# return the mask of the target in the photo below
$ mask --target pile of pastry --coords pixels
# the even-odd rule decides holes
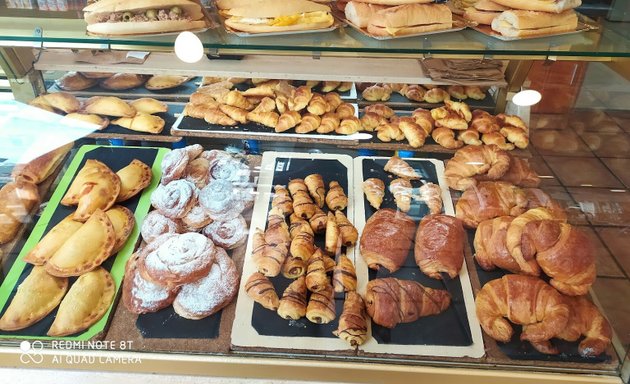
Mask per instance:
[[[47,334],[51,336],[67,336],[83,331],[97,322],[108,310],[113,301],[116,290],[115,284],[109,272],[100,266],[103,262],[123,248],[135,225],[134,214],[124,206],[114,204],[125,202],[142,191],[152,180],[151,168],[136,159],[116,173],[100,161],[89,159],[78,173],[61,201],[62,205],[77,206],[76,210],[53,227],[25,257],[24,261],[33,265],[30,273],[19,286],[11,303],[0,320],[0,329],[10,331],[26,328],[41,320],[59,306],[55,319]],[[78,277],[69,289],[70,277]]]
[[[55,81],[56,86],[65,91],[74,92],[88,89],[97,85],[101,88],[113,91],[121,91],[133,89],[143,86],[148,90],[154,91],[175,88],[192,79],[186,76],[160,75],[149,76],[149,75],[121,73],[93,72],[69,72],[64,75]]]
[[[495,31],[506,37],[527,37],[554,34],[575,31],[578,25],[578,19],[577,14],[573,9],[581,5],[581,0],[554,1],[540,0],[525,1],[519,0],[480,0],[465,10],[464,17],[469,20],[484,25],[489,25]]]
[[[160,184],[150,197],[153,209],[142,222],[141,231],[145,246],[136,252],[127,264],[123,292],[123,301],[128,310],[137,314],[154,312],[172,305],[176,313],[185,318],[197,320],[214,314],[231,302],[238,288],[239,274],[234,263],[226,251],[239,247],[247,240],[248,226],[241,213],[253,205],[253,188],[250,183],[250,167],[227,152],[216,150],[205,151],[201,145],[196,144],[169,152],[162,160],[162,178]]]
[[[407,84],[378,83],[366,87],[362,92],[362,99],[369,101],[386,101],[390,100],[392,93],[396,92],[410,100],[418,102],[424,102],[434,104],[441,103],[452,98],[460,100],[464,100],[469,98],[475,100],[481,100],[485,99],[486,95],[485,91],[479,86],[471,86],[451,85],[447,86]]]
[[[312,132],[323,133],[352,134],[361,130],[361,124],[355,115],[356,111],[353,105],[343,102],[339,95],[333,92],[322,94],[313,92],[310,86],[304,85],[296,88],[285,81],[269,80],[244,91],[233,90],[231,82],[222,82],[203,87],[191,95],[190,100],[183,111],[186,116],[202,119],[211,124],[229,126],[251,122],[272,128],[277,132],[283,132],[292,129],[297,133],[307,133]]]
[[[206,76],[202,78],[202,87],[217,83],[222,83],[229,82],[234,86],[239,85],[244,86],[248,86],[248,88],[254,88],[259,84],[267,83],[271,81],[278,82],[281,80],[276,80],[264,78],[238,78],[232,77],[228,78],[216,77],[210,77]],[[352,87],[353,82],[327,81],[309,81],[305,81],[305,85],[313,90],[316,90],[322,93],[326,93],[335,91],[339,93],[348,92]],[[300,85],[293,81],[288,81],[289,84],[293,86]],[[265,96],[273,96],[275,95],[268,94]]]
[[[521,118],[515,115],[509,115],[501,114],[494,116],[485,111],[477,109],[471,112],[468,105],[463,102],[457,102],[447,99],[444,106],[428,110],[421,108],[414,110],[410,116],[400,117],[389,107],[383,104],[373,104],[366,107],[360,120],[363,131],[376,131],[378,139],[385,142],[408,140],[410,146],[417,148],[422,146],[430,135],[436,143],[447,149],[456,149],[461,147],[465,144],[476,146],[484,144],[493,144],[505,150],[511,150],[515,147],[526,148],[529,143],[529,130]]]
[[[37,185],[41,183],[51,175],[64,159],[66,154],[70,151],[74,143],[69,143],[40,156],[24,164],[18,164],[13,168],[11,176],[13,180],[0,188],[0,245],[13,241],[22,225],[27,221],[31,213],[40,201],[39,191]]]
[[[163,131],[165,123],[164,119],[154,114],[167,112],[168,106],[164,103],[152,98],[140,98],[129,102],[113,96],[95,96],[81,101],[71,94],[64,92],[58,92],[41,95],[35,98],[28,104],[55,113],[66,114],[61,121],[70,124],[76,120],[97,126],[99,130],[106,128],[111,123],[135,131],[157,134]]]
[[[498,267],[514,274],[487,283],[477,296],[477,315],[485,332],[498,341],[508,342],[513,334],[512,326],[504,318],[523,327],[522,340],[528,340],[539,352],[553,354],[559,351],[549,342],[553,337],[575,342],[584,334],[586,338],[580,343],[579,352],[584,356],[595,356],[603,352],[610,342],[610,327],[595,306],[585,297],[596,278],[595,256],[593,247],[586,234],[576,227],[568,223],[566,213],[558,203],[537,187],[540,180],[525,160],[513,156],[495,146],[469,146],[458,150],[446,166],[445,175],[449,187],[463,192],[456,205],[456,216],[461,219],[466,227],[476,229],[474,244],[476,261],[483,270],[492,270]],[[516,306],[522,310],[507,311]],[[540,278],[547,275],[549,283]]]

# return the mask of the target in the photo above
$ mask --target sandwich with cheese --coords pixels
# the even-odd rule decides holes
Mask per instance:
[[[360,28],[367,28],[368,23],[370,18],[377,12],[381,10],[388,8],[383,5],[373,4],[355,1],[351,1],[346,4],[344,11],[346,19],[351,23],[356,26]]]
[[[508,8],[489,0],[480,0],[471,7],[470,7],[465,10],[464,17],[466,19],[475,22],[479,24],[491,25],[493,19],[500,15],[504,11],[508,10]]]
[[[555,13],[561,13],[567,10],[573,9],[581,5],[581,0],[492,0],[497,3],[512,9],[526,10]]]
[[[544,12],[540,12],[519,10],[510,10],[502,13],[493,20],[491,26],[493,30],[507,37],[525,37],[546,35],[573,31],[577,28],[578,20],[576,13],[572,10],[557,14]]]
[[[440,4],[410,4],[386,8],[378,11],[371,16],[368,22],[367,29],[368,33],[374,36],[397,36],[415,34],[452,28],[453,22],[451,10],[446,5]]]
[[[247,6],[232,8],[223,12],[226,18],[225,25],[233,30],[251,33],[263,33],[293,31],[314,30],[328,28],[335,22],[329,6],[306,0],[262,0]]]
[[[188,0],[101,0],[84,8],[84,18],[87,23],[87,30],[89,34],[110,36],[149,34],[201,29],[208,26],[201,5],[194,1]]]

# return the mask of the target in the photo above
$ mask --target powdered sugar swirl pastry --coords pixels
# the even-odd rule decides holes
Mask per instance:
[[[220,150],[209,150],[207,151],[203,151],[200,155],[199,157],[207,159],[211,163],[225,157],[231,158],[231,156],[228,152]]]
[[[205,235],[214,242],[214,244],[225,249],[234,249],[246,242],[248,229],[245,219],[240,214],[238,217],[224,221],[215,221],[211,223],[203,229],[203,234]]]
[[[185,234],[175,235],[167,240],[155,250],[147,254],[140,266],[140,270],[157,283],[164,285],[172,285],[183,284],[195,281],[207,274],[211,267],[215,259],[216,248],[210,240],[201,234],[195,233],[187,233]]]
[[[230,181],[224,180],[213,180],[209,185],[203,188],[199,194],[199,201],[201,205],[208,210],[210,217],[214,220],[227,220],[238,217],[245,208],[245,202],[241,193]]]
[[[205,187],[208,183],[209,177],[209,168],[210,162],[206,159],[200,157],[189,162],[186,168],[185,175],[186,173],[185,179],[195,184],[197,188],[201,188]]]
[[[182,286],[173,303],[173,307],[176,313],[185,318],[195,320],[204,318],[217,312],[229,304],[233,299],[237,292],[239,283],[239,274],[237,268],[232,260],[223,249],[218,249],[216,257],[216,263],[212,265],[210,272],[204,277],[197,281]]]
[[[213,221],[209,214],[208,210],[203,207],[198,203],[182,218],[182,220],[188,230],[194,231],[198,231],[205,227]]]
[[[249,182],[251,172],[248,166],[235,159],[230,156],[220,156],[220,157],[210,162],[209,173],[211,178],[215,180],[226,180],[235,183],[240,184]]]
[[[166,185],[160,185],[155,189],[150,198],[152,206],[162,213],[165,216],[173,219],[184,217],[197,202],[198,190],[193,183],[185,180],[175,180]]]
[[[184,148],[179,148],[171,151],[164,156],[161,162],[162,175],[161,184],[165,185],[176,179],[180,179],[184,174],[187,166],[190,160],[189,152]]]
[[[149,213],[144,220],[141,227],[141,234],[145,242],[150,243],[154,241],[159,236],[166,233],[181,233],[182,229],[182,226],[178,219],[173,220],[163,215],[158,211],[154,210]]]
[[[172,304],[180,287],[168,287],[157,284],[143,277],[137,267],[140,258],[141,250],[131,256],[126,265],[122,291],[122,298],[124,306],[132,313],[139,314],[155,312]]]

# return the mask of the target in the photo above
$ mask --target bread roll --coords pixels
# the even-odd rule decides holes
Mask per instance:
[[[476,22],[479,24],[491,25],[492,21],[504,11],[508,10],[510,9],[501,5],[489,0],[481,0],[472,7],[467,8],[464,14],[464,18],[468,20]]]
[[[368,23],[367,29],[370,34],[377,36],[392,36],[413,34],[438,30],[447,29],[452,27],[452,14],[450,10],[446,5],[440,4],[409,4],[384,9],[377,12],[371,17]]]
[[[545,12],[560,13],[564,11],[578,7],[581,5],[581,0],[492,0],[495,2],[506,7],[514,9],[537,11]]]
[[[573,31],[577,28],[577,24],[578,20],[575,12],[571,10],[560,14],[541,12],[518,10],[513,10],[504,12],[493,20],[491,25],[493,30],[500,33],[504,36],[511,37],[522,37],[543,35]]]
[[[383,5],[372,4],[361,2],[351,1],[346,4],[345,9],[345,15],[347,20],[351,23],[358,27],[362,28],[366,28],[368,24],[369,19],[372,15],[381,10],[387,7]]]
[[[422,4],[431,3],[435,0],[354,0],[354,1],[373,4],[382,5],[393,6],[411,4]]]

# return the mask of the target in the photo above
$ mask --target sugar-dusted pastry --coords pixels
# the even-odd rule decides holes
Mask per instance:
[[[294,214],[290,215],[290,234],[291,238],[290,251],[291,256],[297,258],[307,261],[315,251],[314,238],[314,233],[308,221]]]
[[[346,295],[341,316],[340,315],[338,328],[333,333],[334,335],[348,342],[353,347],[361,345],[368,339],[367,328],[367,316],[365,304],[362,297],[356,292],[350,290]]]
[[[100,82],[100,86],[105,89],[112,90],[125,90],[135,88],[140,86],[147,81],[148,76],[140,74],[120,73],[116,73],[110,77],[106,78]]]
[[[157,100],[153,98],[146,98],[140,98],[130,102],[130,105],[135,108],[137,112],[142,113],[149,114],[164,113],[168,111],[168,105],[161,101]]]
[[[324,289],[327,284],[329,284],[322,253],[319,247],[316,251],[308,261],[306,275],[306,285],[309,291],[314,292]]]
[[[265,240],[265,235],[263,231],[258,228],[254,232],[252,258],[257,267],[258,271],[269,277],[274,277],[279,274],[286,258],[289,252],[288,247],[283,243],[275,245],[275,246],[267,244]]]
[[[61,277],[74,276],[78,276],[99,266],[111,255],[117,240],[115,231],[111,221],[105,212],[97,209],[92,215],[79,229],[75,231],[51,257],[47,262],[45,266],[47,272],[52,275]]]
[[[141,272],[156,282],[164,285],[171,284],[184,284],[196,281],[207,274],[215,260],[218,250],[210,240],[202,235],[194,232],[189,233],[174,235],[167,240],[156,249],[148,253],[139,266]]]
[[[335,215],[336,223],[339,229],[343,245],[348,247],[354,245],[358,239],[358,232],[357,230],[344,214],[342,211],[335,211]]]
[[[203,234],[209,238],[218,246],[225,249],[234,249],[244,244],[247,240],[248,228],[247,223],[243,217],[240,215],[234,218],[223,221],[214,221],[208,224],[203,230]]]
[[[188,212],[185,216],[181,218],[181,221],[184,225],[187,231],[197,232],[201,230],[213,222],[208,211],[197,202]]]
[[[8,307],[0,320],[0,330],[7,331],[19,330],[27,327],[41,320],[57,307],[68,289],[68,279],[63,277],[56,277],[48,274],[43,266],[34,266],[30,273],[18,287],[16,293]]]
[[[197,204],[198,190],[194,184],[186,180],[181,179],[173,181],[166,185],[159,185],[153,192],[150,198],[152,206],[165,216],[174,219],[178,219],[183,217]]]
[[[0,189],[0,245],[13,240],[22,224],[27,221],[28,216],[39,202],[39,193],[37,185],[23,179],[19,179],[13,182],[9,182]]]
[[[399,178],[391,181],[389,188],[390,191],[394,197],[396,205],[400,211],[404,212],[408,212],[411,208],[412,186],[409,180],[403,178]]]
[[[417,180],[421,179],[421,176],[406,162],[398,156],[392,156],[385,165],[384,170],[397,176],[404,179],[413,180]]]
[[[321,208],[324,206],[326,193],[323,179],[320,174],[312,174],[305,177],[304,182],[307,187],[312,198],[319,208]]]
[[[133,107],[123,100],[119,98],[111,96],[95,96],[84,101],[82,112],[86,113],[93,114],[117,117],[132,117],[136,115],[137,111]]]
[[[441,188],[436,184],[432,183],[428,183],[423,185],[419,188],[419,194],[411,196],[415,199],[423,202],[428,206],[430,214],[437,214],[441,213],[443,204],[441,195],[442,193]]]
[[[306,315],[307,301],[307,289],[304,276],[301,276],[293,281],[285,290],[279,302],[277,313],[283,318],[289,320],[297,320]]]
[[[318,324],[327,324],[335,319],[336,313],[334,294],[332,286],[327,282],[323,289],[316,292],[312,292],[307,305],[306,314],[307,319],[312,322]]]
[[[80,332],[90,327],[103,317],[110,307],[113,301],[115,292],[115,284],[109,272],[101,267],[81,275],[72,285],[62,301],[56,314],[55,319],[51,327],[47,333],[48,336],[66,336]]]
[[[314,233],[322,233],[325,231],[327,222],[327,216],[322,209],[316,206],[315,212],[311,218],[309,219],[309,223]]]
[[[369,178],[362,183],[362,187],[365,194],[366,198],[372,207],[379,209],[384,197],[385,193],[385,186],[383,181],[377,178]]]
[[[289,279],[295,279],[303,275],[305,275],[306,271],[306,262],[302,259],[295,257],[290,256],[286,258],[282,267],[282,275]]]
[[[145,242],[151,243],[158,237],[164,234],[169,233],[177,234],[183,232],[183,225],[179,219],[171,219],[165,216],[158,211],[155,210],[148,213],[141,225],[141,235]]]
[[[328,212],[326,229],[325,236],[325,251],[332,255],[336,255],[341,249],[342,243],[342,239],[339,227],[336,220],[335,216],[332,212]]]
[[[274,193],[272,201],[272,207],[278,208],[285,216],[289,215],[293,213],[293,202],[290,195],[288,190],[284,186],[280,185],[276,185],[274,188]]]
[[[185,318],[193,320],[204,318],[213,314],[230,304],[237,293],[240,279],[238,271],[233,261],[227,254],[225,250],[219,248],[216,253],[216,261],[207,275],[196,281],[186,284],[182,286],[173,303],[173,307],[176,313]]]
[[[360,251],[361,255],[365,260],[369,268],[377,270],[381,267],[384,267],[393,273],[401,267],[405,261],[411,248],[414,239],[416,226],[414,221],[405,213],[386,208],[379,210],[368,219],[361,235],[360,242]]]
[[[270,280],[265,276],[259,272],[254,272],[248,279],[245,285],[245,290],[248,296],[265,308],[274,311],[278,310],[279,303],[279,299],[274,287]]]
[[[357,278],[355,268],[351,260],[345,255],[341,255],[337,264],[333,270],[333,275],[332,279],[334,291],[339,293],[342,292],[355,291],[357,286]]]
[[[295,214],[305,219],[308,219],[312,217],[316,210],[317,206],[313,201],[308,191],[308,188],[303,179],[292,179],[287,186],[293,200],[293,210]]]
[[[244,211],[246,202],[242,193],[243,191],[228,180],[214,180],[200,191],[199,196],[199,203],[209,211],[211,219],[222,221],[238,217]]]
[[[165,120],[158,116],[145,113],[138,113],[133,117],[121,117],[111,121],[112,124],[120,126],[134,131],[151,133],[153,134],[157,134],[161,133],[165,125]]]
[[[229,155],[223,155],[209,161],[209,174],[212,180],[224,180],[236,183],[246,183],[250,181],[251,170],[248,166],[237,159]]]
[[[174,180],[182,178],[185,173],[186,168],[190,160],[191,160],[188,152],[183,148],[178,148],[167,153],[163,158],[161,162],[162,175],[161,184],[165,185]]]
[[[333,211],[338,210],[342,210],[346,208],[348,204],[348,199],[343,189],[340,184],[336,181],[331,181],[329,184],[329,189],[326,195],[326,203],[329,209]]]
[[[149,185],[152,179],[152,172],[150,167],[139,160],[134,159],[130,164],[116,172],[120,180],[121,185],[119,194],[116,200],[118,202],[126,201],[137,194]]]
[[[186,167],[184,174],[186,180],[192,182],[197,188],[202,189],[208,184],[210,176],[209,173],[210,162],[206,158],[199,157],[189,162]]]
[[[147,246],[146,248],[131,255],[126,265],[122,289],[122,302],[129,311],[136,314],[152,313],[171,305],[176,295],[179,290],[179,286],[166,286],[155,283],[141,274],[138,268],[138,263],[142,252],[148,251],[151,246]]]
[[[125,244],[135,226],[135,218],[132,212],[124,206],[116,205],[105,212],[113,226],[116,238],[116,242],[112,251],[112,253],[118,252]]]
[[[26,254],[23,260],[28,263],[35,265],[43,265],[63,244],[69,237],[81,227],[83,223],[73,220],[73,215],[70,214],[51,229],[28,254]]]

